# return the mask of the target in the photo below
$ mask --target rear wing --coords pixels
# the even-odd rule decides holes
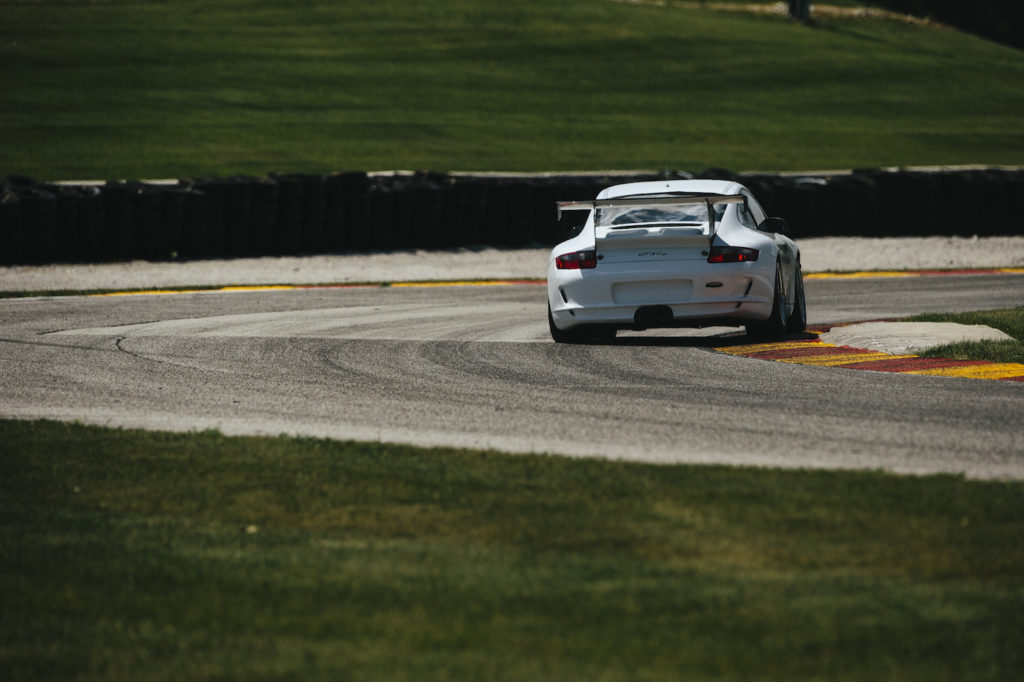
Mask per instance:
[[[686,195],[645,197],[628,197],[590,200],[591,201],[571,201],[557,202],[558,216],[560,220],[563,211],[591,210],[601,208],[641,207],[675,205],[706,204],[709,220],[709,239],[713,239],[716,232],[715,220],[713,206],[719,204],[745,203],[745,197],[740,194],[726,195],[716,194]]]

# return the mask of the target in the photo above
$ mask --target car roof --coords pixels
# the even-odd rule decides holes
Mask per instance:
[[[740,185],[732,181],[703,179],[695,179],[691,180],[668,180],[628,183],[609,187],[604,189],[597,195],[597,199],[611,198],[635,195],[671,193],[724,194],[735,193],[739,191]]]

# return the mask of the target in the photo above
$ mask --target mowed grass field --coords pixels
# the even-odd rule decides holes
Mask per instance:
[[[883,474],[658,465],[288,438],[233,438],[214,432],[175,434],[0,420],[0,604],[0,672],[5,680],[866,680],[1019,680],[1024,661],[1024,483],[968,481],[955,476],[901,477]]]
[[[880,18],[821,17],[809,28],[781,16],[700,8],[698,3],[589,0],[483,2],[479,0],[345,2],[273,0],[74,1],[2,0],[0,4],[0,174],[26,174],[42,180],[127,178],[395,169],[506,171],[642,168],[764,170],[813,169],[934,164],[1020,164],[1024,159],[1024,53],[949,29]]]

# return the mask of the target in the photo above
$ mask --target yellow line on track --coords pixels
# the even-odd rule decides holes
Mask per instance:
[[[928,276],[942,276],[945,271],[939,270],[925,270],[919,271],[911,270],[909,271],[868,271],[846,272],[819,272],[805,273],[803,278],[812,280],[823,279],[850,279],[873,278],[898,278]],[[968,268],[961,270],[954,270],[948,271],[949,275],[998,273],[1009,274],[1024,274],[1024,268]]]
[[[87,297],[108,297],[131,296],[140,296],[163,295],[182,294],[205,293],[221,290],[217,289],[184,289],[182,290],[139,290],[86,294]]]
[[[457,280],[455,281],[421,282],[399,282],[391,283],[389,287],[396,288],[411,288],[424,287],[422,288],[453,286],[497,286],[513,284],[526,284],[535,282],[528,280],[502,280],[462,281]],[[542,283],[538,281],[537,284]]]
[[[770,351],[774,351],[807,348],[823,348],[834,347],[819,341],[813,340],[799,341],[767,343],[733,346],[717,347],[715,350],[737,355],[745,355]]]
[[[851,354],[847,353],[832,355],[822,355],[781,358],[777,361],[795,364],[800,364],[814,366],[835,366],[887,360],[902,359],[916,357],[912,355],[890,355],[879,352],[872,353],[857,353]]]
[[[1024,376],[1024,365],[1015,363],[992,363],[994,364],[939,368],[924,370],[914,370],[903,372],[909,374],[983,379],[995,379]]]
[[[920,276],[916,273],[903,271],[862,271],[864,272],[841,273],[810,273],[804,274],[804,279],[848,279],[871,278],[882,278],[911,277]]]
[[[87,294],[88,297],[146,296],[209,293],[226,293],[268,291],[281,291],[311,288],[316,287],[293,285],[255,285],[253,286],[229,286],[206,289],[172,289],[136,290]]]
[[[301,287],[294,285],[257,285],[247,286],[239,285],[237,286],[226,286],[215,290],[218,291],[224,292],[247,291],[259,291],[282,290],[293,290]]]
[[[460,286],[492,286],[526,284],[542,284],[542,281],[521,279],[517,280],[448,281],[436,282],[405,282],[370,284],[343,284],[275,285],[235,285],[203,289],[168,289],[134,290],[89,294],[85,296],[92,297],[139,296],[209,293],[223,293],[325,289],[378,288],[406,288]]]

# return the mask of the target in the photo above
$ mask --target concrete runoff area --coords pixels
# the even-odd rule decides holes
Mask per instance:
[[[989,340],[998,341],[1013,339],[1003,332],[984,325],[967,325],[945,322],[867,322],[834,327],[819,336],[819,340],[827,344],[872,350],[894,355],[917,353],[939,346],[961,342]]]

